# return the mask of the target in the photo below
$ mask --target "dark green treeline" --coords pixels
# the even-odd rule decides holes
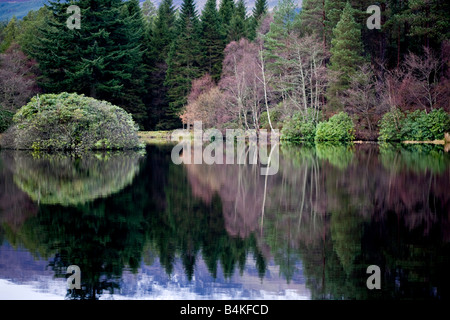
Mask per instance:
[[[38,15],[31,13],[20,24],[15,20],[1,28],[0,35],[3,51],[14,42],[19,42],[26,53],[37,60],[41,71],[38,84],[44,92],[77,92],[99,99],[107,100],[122,107],[131,113],[142,129],[172,129],[182,126],[178,115],[186,103],[192,81],[208,72],[216,82],[221,78],[223,51],[227,43],[253,34],[257,25],[254,18],[247,16],[244,0],[236,3],[232,0],[224,0],[220,4],[213,0],[208,1],[200,14],[193,0],[184,0],[180,8],[176,9],[172,0],[163,0],[157,9],[147,0],[143,11],[138,0],[78,0],[69,2],[50,1],[49,6],[40,10],[47,13]],[[70,29],[65,25],[71,15],[65,11],[70,3],[81,8],[81,29]],[[267,10],[267,6],[257,12],[259,16]]]
[[[208,72],[217,83],[221,77],[224,47],[230,42],[245,37],[253,41],[257,36],[257,29],[268,10],[267,0],[257,0],[252,11],[247,13],[245,0],[208,0],[200,13],[194,0],[185,0],[177,10],[171,0],[163,0],[157,8],[148,0],[141,6],[138,0],[75,0],[67,2],[59,1],[50,1],[48,6],[36,12],[30,12],[23,20],[11,19],[8,23],[0,24],[0,51],[4,52],[15,43],[19,44],[24,53],[36,60],[40,69],[38,85],[43,92],[57,92],[66,91],[82,93],[100,99],[104,99],[120,106],[131,113],[142,129],[148,130],[173,129],[181,126],[179,115],[186,104],[192,81]],[[430,49],[442,58],[446,55],[450,27],[449,2],[444,0],[421,1],[398,1],[388,0],[379,2],[382,29],[370,30],[364,26],[369,15],[366,10],[372,1],[344,1],[304,0],[300,14],[296,14],[294,26],[299,29],[301,35],[316,34],[326,49],[331,51],[330,69],[346,74],[331,82],[327,92],[329,108],[338,107],[342,102],[332,100],[335,95],[348,87],[348,80],[362,61],[371,61],[375,66],[381,63],[388,70],[399,67],[409,51],[423,56],[424,47]],[[71,30],[65,25],[70,15],[66,11],[69,3],[81,7],[81,28]],[[291,0],[280,0],[276,10],[297,5]]]

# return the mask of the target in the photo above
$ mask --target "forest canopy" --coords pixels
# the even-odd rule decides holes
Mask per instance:
[[[343,1],[303,0],[301,6],[295,0],[279,0],[275,8],[269,8],[267,0],[257,0],[251,12],[244,0],[207,0],[201,10],[194,0],[184,0],[177,9],[172,0],[162,0],[157,7],[151,0],[75,0],[70,3],[81,8],[81,29],[67,28],[67,3],[55,1],[19,20],[14,18],[0,26],[0,128],[8,127],[11,120],[7,111],[14,113],[38,92],[58,94],[67,91],[110,102],[130,113],[141,130],[169,130],[192,124],[193,120],[204,120],[210,128],[273,129],[287,127],[288,139],[310,140],[314,133],[310,130],[340,112],[346,112],[354,123],[355,139],[378,140],[381,121],[384,114],[397,108],[404,114],[418,110],[428,113],[436,109],[449,113],[450,81],[450,3],[442,0],[418,1],[380,1],[380,29],[369,29],[366,24],[372,13],[366,12],[372,1]],[[290,128],[303,127],[306,135],[295,133]],[[302,124],[296,124],[294,119],[302,120]],[[19,85],[23,90],[14,91]]]

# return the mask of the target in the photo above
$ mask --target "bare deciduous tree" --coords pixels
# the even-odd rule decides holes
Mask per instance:
[[[439,72],[442,67],[442,61],[435,56],[431,49],[424,47],[424,56],[419,56],[412,53],[408,54],[405,59],[404,68],[406,68],[407,76],[405,77],[410,77],[411,81],[409,88],[409,94],[414,97],[415,101],[418,106],[427,110],[431,110],[434,108],[439,97],[439,90],[436,90],[439,78]]]
[[[365,64],[359,68],[359,69],[355,76],[351,81],[349,89],[347,89],[344,98],[346,108],[349,113],[355,113],[364,119],[370,132],[374,131],[374,115],[379,114],[381,110],[377,95],[377,84],[372,70],[369,64]]]
[[[258,129],[261,114],[265,99],[263,74],[264,66],[261,62],[260,55],[260,50],[257,44],[244,39],[242,39],[238,42],[231,42],[225,49],[225,57],[223,63],[223,74],[219,85],[225,94],[226,98],[228,112],[238,120],[239,125],[247,129]]]
[[[328,56],[328,52],[324,51],[322,43],[314,36],[299,37],[297,33],[291,33],[285,39],[281,39],[284,43],[277,47],[279,48],[270,54],[275,57],[276,68],[275,69],[276,75],[272,77],[275,81],[273,85],[283,99],[287,100],[291,106],[300,111],[314,110],[316,121],[318,118],[319,112],[323,105],[324,101],[323,99],[328,80],[327,72],[325,62]],[[288,109],[288,113],[294,111]]]

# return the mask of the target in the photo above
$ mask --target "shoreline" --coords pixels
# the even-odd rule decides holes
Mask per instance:
[[[172,131],[139,131],[138,134],[139,138],[145,143],[168,143],[166,142],[174,143],[171,140],[171,135]],[[403,144],[426,144],[443,145],[446,152],[450,152],[450,140],[442,139],[443,140],[421,141],[415,141],[409,140],[397,142]],[[355,140],[351,143],[360,144],[379,144],[381,141],[373,140]],[[0,133],[0,142],[2,137],[3,133]],[[445,137],[448,138],[448,135]]]
[[[162,142],[166,141],[171,142],[171,133],[174,131],[164,131],[139,131],[138,136],[145,141],[158,142]],[[439,145],[450,146],[450,135],[446,134],[446,138],[439,140],[420,141],[408,140],[395,142],[395,143],[408,144],[430,144]],[[378,144],[382,142],[378,140],[355,140],[351,143],[359,144],[370,143],[374,144]],[[301,143],[303,141],[294,141]],[[392,141],[385,141],[388,142],[394,142]],[[1,133],[0,138],[1,140]]]

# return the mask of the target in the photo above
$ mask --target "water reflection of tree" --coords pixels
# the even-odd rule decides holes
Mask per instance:
[[[68,291],[68,297],[75,299],[94,299],[106,289],[110,291],[117,289],[122,270],[128,268],[135,272],[140,265],[142,248],[145,242],[145,227],[144,210],[149,204],[146,190],[126,187],[138,171],[141,155],[134,153],[116,153],[102,154],[99,160],[96,154],[85,154],[83,158],[60,155],[47,155],[42,159],[38,159],[34,162],[31,157],[23,153],[15,153],[10,157],[6,157],[9,161],[9,167],[14,174],[14,183],[10,180],[8,189],[14,188],[16,184],[27,187],[28,194],[34,195],[35,185],[43,185],[47,187],[34,216],[27,218],[15,231],[6,236],[9,242],[26,247],[30,252],[52,260],[49,266],[54,270],[57,277],[65,278],[68,265],[75,264],[81,267],[82,273],[82,290]],[[86,187],[77,188],[76,184],[81,182]],[[54,192],[59,186],[62,190],[58,195]],[[69,190],[71,185],[75,184],[73,192]],[[2,152],[2,157],[10,155]],[[113,197],[106,196],[116,192]],[[62,181],[56,181],[59,175]],[[58,202],[62,204],[45,204]],[[27,178],[27,173],[33,176]],[[22,184],[18,182],[31,182]]]
[[[35,201],[39,203],[48,204],[74,205],[86,203],[100,197],[104,197],[119,191],[132,182],[137,172],[142,153],[131,151],[75,154],[57,153],[53,154],[43,153],[33,155],[28,152],[10,151],[13,158],[12,163],[15,183]]]
[[[234,272],[236,265],[242,274],[245,265],[247,254],[251,253],[255,255],[259,272],[262,276],[265,272],[265,266],[259,258],[261,255],[252,236],[245,239],[236,236],[230,236],[225,228],[222,205],[223,201],[219,198],[217,194],[213,194],[208,202],[204,202],[201,198],[194,197],[188,179],[187,173],[183,167],[170,166],[168,173],[168,181],[165,193],[167,205],[164,212],[161,212],[154,230],[163,233],[152,236],[160,244],[160,257],[164,257],[162,263],[166,269],[167,273],[171,274],[175,254],[180,253],[188,279],[192,279],[197,255],[201,251],[203,259],[212,275],[216,278],[218,263],[220,263],[225,277],[230,277]],[[161,225],[165,227],[156,227]]]
[[[330,232],[321,251],[318,242],[311,249],[308,244],[302,245],[304,253],[311,252],[303,256],[306,273],[312,272],[308,277],[313,296],[317,298],[376,299],[401,298],[430,298],[434,295],[442,297],[448,296],[449,278],[442,270],[449,265],[448,229],[450,206],[448,190],[450,186],[448,161],[446,171],[439,174],[433,172],[433,167],[428,169],[422,164],[426,170],[414,170],[410,167],[395,172],[395,162],[386,167],[384,163],[380,163],[376,148],[365,146],[357,146],[357,165],[352,163],[343,171],[326,168],[326,181],[325,185],[328,201],[327,210],[330,215]],[[371,291],[366,288],[366,267],[372,264],[378,264],[383,272],[382,291]],[[423,154],[407,154],[409,160],[400,155],[399,161],[414,163],[420,162]],[[325,267],[322,273],[317,268],[323,255],[327,258],[322,263]],[[440,162],[447,161],[447,155],[441,154]]]
[[[40,205],[37,213],[27,216],[27,220],[4,236],[45,257],[54,257],[51,266],[58,276],[64,277],[67,265],[76,264],[81,267],[84,292],[70,292],[70,298],[94,298],[106,290],[116,290],[124,267],[136,272],[142,260],[151,265],[157,256],[168,274],[172,274],[177,260],[181,260],[188,280],[193,278],[199,255],[203,257],[209,272],[216,278],[220,266],[226,278],[237,271],[243,272],[248,255],[254,255],[260,277],[264,276],[268,257],[272,257],[287,281],[294,279],[300,262],[313,299],[371,299],[449,296],[450,280],[446,273],[449,267],[450,170],[448,164],[444,171],[397,169],[385,164],[377,146],[363,145],[339,150],[350,153],[339,158],[350,159],[345,165],[337,165],[313,147],[283,146],[280,161],[280,173],[267,179],[267,189],[257,166],[174,166],[170,159],[170,147],[151,148],[133,183],[114,195],[76,206]],[[380,265],[382,272],[382,291],[369,291],[366,287],[366,267],[372,264]],[[261,221],[263,191],[267,194],[264,222]]]
[[[295,146],[283,145],[279,174],[268,179],[267,196],[262,234],[259,225],[262,219],[255,219],[261,210],[261,202],[249,201],[247,207],[236,205],[234,209],[239,218],[231,221],[224,210],[227,229],[239,222],[251,222],[245,229],[257,237],[259,246],[264,250],[266,258],[272,255],[284,278],[289,282],[294,276],[301,260],[313,298],[352,299],[380,299],[390,297],[411,297],[424,288],[425,282],[417,282],[417,273],[423,274],[418,278],[433,278],[436,272],[445,279],[440,266],[448,263],[444,239],[448,239],[450,198],[448,192],[450,186],[448,156],[439,152],[426,155],[436,157],[428,169],[421,152],[401,150],[398,161],[409,164],[406,172],[394,163],[385,162],[382,148],[380,157],[378,145],[335,146],[329,150],[326,146]],[[200,198],[208,199],[208,192],[215,189],[223,201],[239,198],[244,193],[248,199],[257,200],[254,194],[262,194],[262,182],[258,171],[248,167],[214,166],[188,166],[189,181]],[[383,291],[369,291],[366,286],[366,268],[372,264],[378,264],[383,270]],[[424,255],[430,258],[429,269],[417,267]],[[389,230],[395,225],[396,235],[375,236],[381,230]],[[407,292],[394,288],[400,282],[403,287],[415,288]],[[446,288],[435,283],[441,295],[445,293]],[[435,243],[434,253],[425,253]],[[390,220],[392,215],[398,219],[394,225]],[[246,182],[237,184],[234,177]],[[425,236],[428,245],[420,244]]]
[[[229,236],[224,227],[221,202],[217,195],[212,197],[211,203],[206,204],[200,199],[193,197],[188,182],[185,168],[171,164],[170,155],[166,148],[155,148],[150,151],[152,155],[141,166],[134,183],[110,197],[100,198],[82,205],[68,206],[40,204],[37,214],[27,219],[16,232],[7,235],[9,242],[13,236],[16,244],[25,246],[30,252],[36,253],[45,258],[52,258],[50,265],[57,277],[65,278],[67,266],[74,264],[80,267],[82,274],[82,290],[68,291],[68,297],[72,299],[95,299],[106,290],[112,293],[119,288],[120,279],[124,269],[136,272],[148,251],[157,256],[168,274],[172,273],[177,258],[181,259],[187,278],[192,279],[198,255],[201,253],[211,274],[216,278],[219,264],[225,277],[231,277],[237,266],[242,274],[248,254],[254,254],[259,274],[262,278],[266,270],[265,261],[257,245],[254,236],[244,239]]]

